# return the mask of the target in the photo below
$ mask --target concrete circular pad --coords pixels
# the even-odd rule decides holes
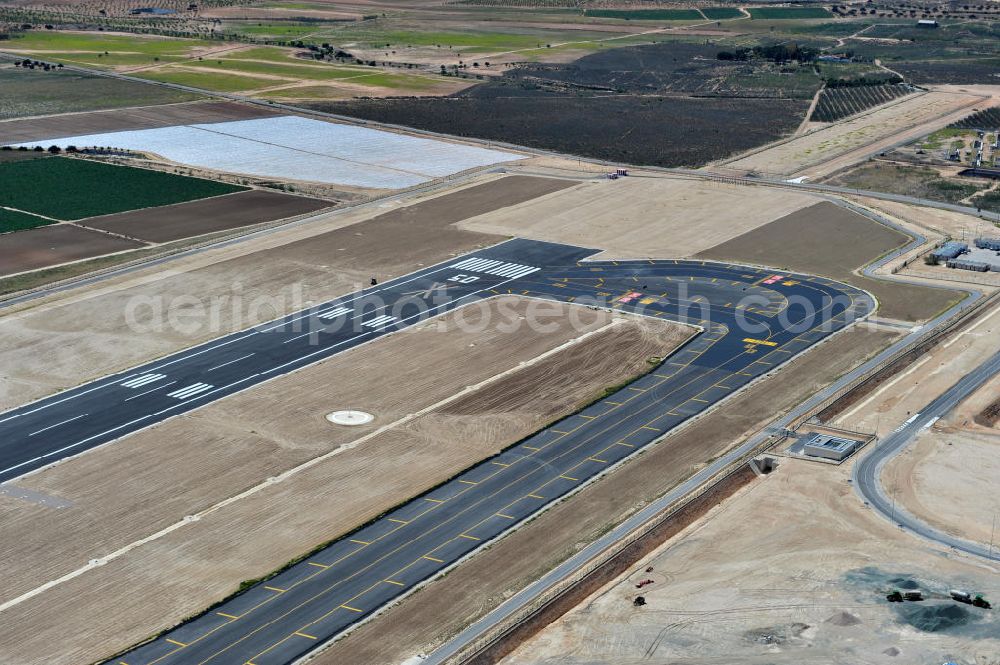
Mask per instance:
[[[369,423],[375,419],[373,415],[362,411],[352,410],[336,411],[327,415],[326,419],[332,423],[340,425],[353,426],[361,425]]]

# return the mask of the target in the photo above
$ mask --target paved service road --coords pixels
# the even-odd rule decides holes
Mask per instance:
[[[1000,561],[1000,548],[988,547],[952,536],[935,528],[901,508],[886,494],[881,482],[881,472],[887,462],[903,451],[915,436],[932,425],[1000,371],[1000,351],[986,360],[895,430],[854,466],[852,475],[856,489],[869,506],[901,527],[923,537],[960,551],[989,559]]]
[[[267,665],[292,662],[580,486],[761,375],[874,309],[872,298],[862,291],[825,279],[738,266],[692,261],[583,262],[592,250],[515,239],[390,282],[377,290],[387,306],[369,312],[360,305],[373,289],[190,350],[136,370],[58,395],[0,417],[2,458],[9,476],[111,439],[418,321],[400,302],[439,312],[482,298],[509,293],[613,308],[698,325],[704,330],[645,377],[464,472],[459,477],[350,534],[298,564],[150,642],[107,662],[131,665],[214,663]],[[427,304],[447,284],[445,304]],[[360,325],[337,327],[340,319],[352,319]]]

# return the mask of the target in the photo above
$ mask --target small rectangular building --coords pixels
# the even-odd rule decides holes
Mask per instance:
[[[995,251],[1000,251],[1000,237],[981,237],[975,239],[974,243],[977,248]]]
[[[851,454],[856,449],[858,442],[853,440],[831,436],[826,434],[816,433],[807,441],[803,448],[803,452],[809,456],[818,457],[837,461],[841,461]]]
[[[948,260],[953,259],[968,251],[968,244],[955,241],[949,241],[933,251],[932,255],[939,260]]]
[[[987,263],[970,259],[963,258],[949,259],[946,265],[950,268],[967,270],[979,272],[986,272],[991,268]]]
[[[938,21],[931,19],[921,19],[917,21],[917,27],[922,28],[930,28],[932,29],[940,27]]]

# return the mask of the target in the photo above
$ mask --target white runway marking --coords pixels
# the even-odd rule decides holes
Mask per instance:
[[[376,328],[383,327],[392,322],[397,320],[397,318],[389,315],[382,315],[361,324],[365,327]]]
[[[541,269],[536,267],[525,265],[475,257],[471,257],[450,266],[450,268],[482,273],[515,279],[538,271]]]
[[[230,365],[239,361],[250,357],[254,355],[253,353],[250,353],[230,361],[215,366],[205,371],[208,372]]]
[[[160,380],[166,377],[166,375],[152,373],[154,374],[145,374],[131,379],[120,384],[122,386],[135,389]]]
[[[31,433],[27,436],[33,436],[40,433],[70,422],[74,421],[86,416],[89,415],[85,413],[69,419],[46,427]]]
[[[204,383],[196,383],[191,385],[169,393],[168,396],[178,399],[186,399],[193,396],[211,389],[214,386]]]
[[[125,399],[124,401],[129,401],[135,399],[164,388],[168,386],[173,385],[177,383],[177,381],[173,381],[166,384],[159,386],[153,388]]]
[[[318,313],[317,317],[324,320],[329,320],[353,311],[351,307],[337,307]]]

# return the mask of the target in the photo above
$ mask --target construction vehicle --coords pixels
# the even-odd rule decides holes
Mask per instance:
[[[972,597],[970,593],[965,591],[953,589],[949,591],[949,593],[952,599],[956,601],[968,604],[972,604]]]
[[[984,598],[981,594],[977,594],[972,600],[972,605],[984,609],[991,609],[991,603]]]
[[[918,591],[909,591],[904,593],[904,599],[908,601],[918,602],[924,600],[922,592]]]
[[[898,590],[894,590],[885,596],[888,602],[903,602],[903,594]]]
[[[654,580],[650,579],[646,579],[641,581],[636,584],[636,588],[643,588],[643,587],[654,583]]]
[[[639,606],[643,606],[647,603],[646,602],[645,598],[642,596],[638,596],[633,600],[633,605],[637,607]]]

